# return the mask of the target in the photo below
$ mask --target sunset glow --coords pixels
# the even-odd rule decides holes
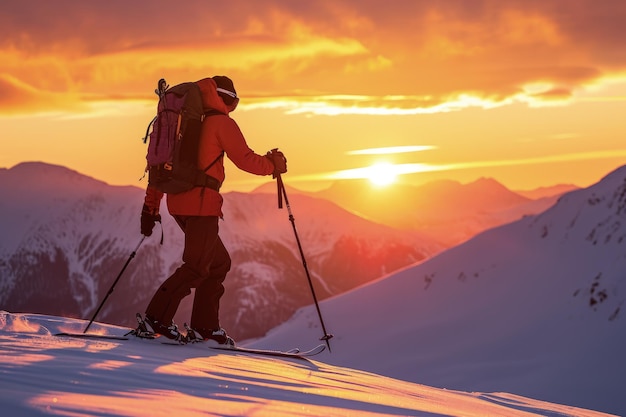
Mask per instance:
[[[417,145],[413,146],[400,146],[380,148],[365,149],[350,151],[346,153],[349,155],[380,155],[401,153],[418,152],[433,149],[435,148],[432,146],[422,146]]]
[[[372,183],[378,186],[386,186],[391,184],[395,182],[397,175],[394,169],[394,166],[390,164],[385,162],[381,162],[373,165],[369,167],[368,178]]]
[[[155,84],[162,77],[172,85],[217,74],[231,76],[242,99],[234,115],[251,147],[260,154],[278,146],[289,159],[289,172],[284,179],[311,190],[323,185],[322,179],[369,178],[377,155],[390,155],[384,176],[418,184],[443,177],[466,182],[491,176],[509,187],[526,189],[564,182],[587,186],[624,163],[626,126],[618,121],[626,108],[626,67],[622,31],[617,30],[626,17],[626,3],[614,1],[598,6],[583,0],[570,0],[567,8],[551,7],[543,1],[483,2],[471,8],[456,3],[416,1],[388,4],[385,8],[350,0],[312,5],[281,0],[266,8],[244,0],[208,8],[200,1],[186,2],[180,12],[190,17],[184,27],[155,29],[153,22],[169,19],[164,2],[102,3],[40,0],[26,4],[13,3],[3,8],[0,43],[0,118],[3,128],[0,167],[8,168],[23,161],[37,160],[62,165],[113,184],[139,185],[146,149],[139,141],[156,108]],[[246,190],[268,180],[252,177],[230,166],[223,190]]]

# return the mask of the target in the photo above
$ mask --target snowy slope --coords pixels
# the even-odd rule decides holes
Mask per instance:
[[[427,261],[322,303],[321,308],[329,333],[334,333],[332,354],[323,354],[321,359],[336,365],[358,368],[405,380],[441,387],[471,391],[499,390],[546,400],[626,415],[626,261],[626,167],[622,167],[591,187],[565,194],[555,206],[543,213],[486,232]],[[253,344],[258,347],[309,342],[322,336],[316,311],[310,307],[300,311],[288,322]]]
[[[131,340],[126,342],[61,338],[50,335],[60,331],[82,331],[86,322],[57,317],[26,314],[12,314],[0,311],[0,409],[3,416],[37,417],[48,415],[77,416],[272,416],[440,416],[480,417],[485,416],[526,417],[530,416],[575,417],[602,417],[608,414],[561,405],[548,403],[501,392],[488,393],[447,390],[406,382],[352,369],[325,364],[321,361],[286,360],[213,351],[202,345],[174,346],[161,345],[159,341]],[[127,329],[96,323],[92,328],[93,332],[122,335]]]

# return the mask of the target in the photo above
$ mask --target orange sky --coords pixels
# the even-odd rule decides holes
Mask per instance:
[[[234,116],[252,148],[260,154],[279,146],[290,160],[286,183],[301,188],[318,189],[334,179],[368,176],[366,167],[384,160],[403,182],[418,184],[443,177],[465,182],[489,176],[516,190],[562,183],[587,186],[626,162],[625,124],[622,120],[626,107],[626,2],[619,0],[543,0],[439,1],[402,0],[387,2],[368,0],[291,1],[186,1],[176,5],[170,1],[53,1],[42,0],[5,3],[0,12],[0,112],[1,137],[0,167],[8,168],[20,162],[36,160],[63,165],[112,184],[146,185],[138,181],[143,172],[146,148],[140,139],[157,106],[153,91],[159,78],[165,77],[171,85],[218,74],[231,76],[242,99]],[[229,164],[224,190],[247,190],[269,179],[241,173]]]

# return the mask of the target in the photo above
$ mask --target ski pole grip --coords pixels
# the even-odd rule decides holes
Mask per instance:
[[[282,181],[282,177],[279,173],[276,178],[277,179],[277,183],[278,203],[278,208],[281,209],[283,208],[283,191],[284,185]]]

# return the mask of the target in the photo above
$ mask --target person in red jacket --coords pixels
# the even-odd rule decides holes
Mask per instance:
[[[177,194],[168,194],[166,199],[168,210],[184,233],[184,247],[181,266],[160,285],[145,310],[144,331],[163,335],[181,342],[204,340],[213,340],[220,344],[234,345],[234,342],[220,326],[219,314],[220,300],[224,292],[223,282],[231,266],[231,259],[218,234],[218,220],[223,216],[222,209],[223,198],[216,190],[206,187],[196,187],[188,191]],[[206,173],[223,183],[225,176],[223,158],[224,154],[240,169],[256,175],[278,175],[287,171],[286,158],[277,148],[264,155],[259,155],[250,149],[237,123],[228,115],[237,108],[239,99],[231,79],[225,76],[216,76],[198,81],[205,109],[219,113],[206,118],[202,125],[197,167],[205,167],[217,160]],[[156,222],[160,220],[159,208],[163,193],[148,185],[141,215],[141,234],[150,237]],[[195,289],[190,326],[192,330],[183,335],[173,322],[173,318],[183,298],[190,294],[193,287]]]

